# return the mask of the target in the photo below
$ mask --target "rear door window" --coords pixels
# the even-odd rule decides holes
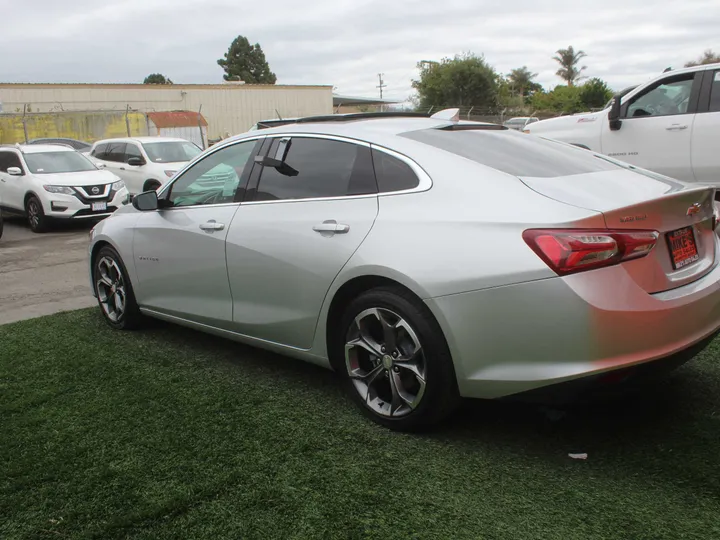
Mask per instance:
[[[405,133],[401,136],[435,147],[500,171],[519,177],[555,177],[622,169],[621,167],[598,157],[591,152],[564,144],[524,134],[514,130],[459,130],[427,129]]]
[[[710,97],[709,112],[720,112],[720,70],[714,72],[713,75]]]
[[[288,139],[275,139],[270,147],[269,156],[274,158],[280,145],[287,145],[284,164],[280,167],[263,166],[255,199],[262,201],[338,197],[376,193],[377,189],[370,150],[367,146],[334,140],[299,137]]]
[[[108,145],[105,143],[101,143],[103,144],[98,144],[92,152],[91,155],[96,158],[101,160],[105,160],[106,158],[107,149]]]

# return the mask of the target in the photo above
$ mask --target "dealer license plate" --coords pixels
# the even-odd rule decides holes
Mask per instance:
[[[688,226],[671,232],[667,234],[668,243],[670,248],[673,265],[674,269],[678,269],[683,268],[699,260],[699,255],[692,227]]]
[[[95,202],[93,203],[92,204],[92,210],[93,212],[98,211],[106,211],[107,209],[107,203],[105,202]]]

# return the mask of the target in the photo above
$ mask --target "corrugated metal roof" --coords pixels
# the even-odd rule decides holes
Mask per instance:
[[[198,122],[207,128],[208,124],[203,115],[193,111],[168,111],[166,112],[148,112],[146,116],[153,122],[157,128],[164,128],[181,127],[198,126]]]

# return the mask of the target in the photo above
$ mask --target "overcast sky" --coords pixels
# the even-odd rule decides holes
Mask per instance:
[[[420,60],[436,60],[466,51],[482,54],[501,74],[525,64],[538,75],[537,80],[547,88],[560,83],[551,57],[558,48],[571,45],[586,52],[587,75],[603,77],[615,90],[645,81],[669,66],[678,68],[710,47],[720,54],[720,0],[604,0],[600,1],[522,0],[503,2],[485,0],[387,1],[334,0],[251,2],[247,0],[71,0],[0,0],[3,27],[0,33],[0,82],[141,82],[148,73],[161,72],[177,83],[220,83],[223,72],[216,62],[239,33],[260,44],[280,84],[330,84],[339,94],[377,96],[377,73],[384,73],[386,97],[405,99],[411,94],[411,79],[417,76],[415,65]]]

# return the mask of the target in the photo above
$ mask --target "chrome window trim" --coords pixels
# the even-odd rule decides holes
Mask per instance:
[[[365,198],[394,196],[428,191],[433,185],[432,180],[425,170],[411,158],[394,150],[378,145],[350,137],[302,132],[284,132],[260,135],[254,135],[239,139],[234,139],[224,144],[219,144],[206,154],[201,154],[182,169],[158,192],[158,197],[162,196],[189,168],[214,153],[228,147],[241,143],[269,138],[281,138],[285,137],[325,139],[354,144],[383,152],[405,163],[411,168],[418,178],[418,186],[406,190],[356,195],[274,200],[266,201],[253,201],[226,203],[211,205],[190,205],[181,207],[161,209],[164,211],[203,207],[202,208],[235,205],[248,205],[281,204],[303,202],[327,201],[361,199]]]

